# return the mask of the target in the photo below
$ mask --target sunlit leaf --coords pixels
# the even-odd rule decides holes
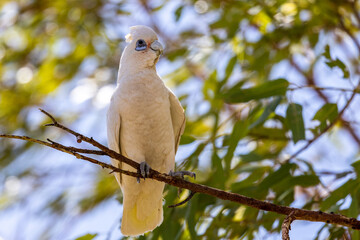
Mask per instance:
[[[97,234],[87,234],[85,235],[84,235],[75,239],[76,240],[91,240],[95,238],[95,237],[99,235]]]

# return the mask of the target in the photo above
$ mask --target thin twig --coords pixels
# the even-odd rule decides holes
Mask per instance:
[[[36,143],[64,152],[72,155],[79,159],[80,159],[99,165],[104,168],[110,169],[114,172],[118,172],[124,174],[135,177],[139,177],[141,176],[137,173],[124,170],[117,168],[111,165],[80,154],[59,143],[52,141],[51,140],[52,143],[47,142],[40,140],[31,138],[27,136],[10,135],[4,134],[0,134],[0,138],[2,138],[17,139]],[[93,151],[91,150],[86,150],[89,151]]]
[[[103,151],[99,150],[95,150],[85,149],[73,147],[61,145],[62,147],[63,148],[68,150],[71,151],[79,153],[91,154],[96,155],[108,155]],[[47,142],[48,141],[54,145],[58,144],[58,143],[51,140],[52,139],[47,138]]]
[[[301,148],[296,152],[290,156],[287,160],[288,161],[296,157],[302,152],[305,150],[313,143],[317,140],[325,133],[336,124],[337,121],[341,119],[343,114],[345,111],[349,106],[353,100],[356,94],[356,92],[360,90],[360,80],[354,91],[345,105],[342,109],[338,114],[334,120],[325,128],[323,130],[320,134],[316,135],[313,139],[309,140],[307,144]]]
[[[282,224],[282,240],[290,240],[289,233],[289,232],[291,229],[291,224],[295,219],[295,212],[291,212],[284,220]]]
[[[314,90],[329,91],[336,91],[345,92],[349,92],[353,93],[355,91],[356,93],[360,93],[360,92],[358,89],[357,91],[353,89],[346,88],[330,87],[321,87],[314,85],[305,85],[307,86],[303,86],[291,87],[286,90],[292,91],[299,90],[307,88],[316,89]]]
[[[38,108],[39,110],[50,118],[54,124],[57,124],[57,122],[55,118],[50,114],[44,110],[40,108]],[[46,127],[48,125],[47,123]]]
[[[190,191],[190,193],[188,197],[182,201],[178,203],[173,205],[169,205],[168,208],[174,208],[182,205],[191,200],[193,196],[194,196],[196,192]]]
[[[68,128],[61,124],[57,122],[53,116],[41,108],[40,111],[49,116],[53,123],[51,124],[47,124],[47,126],[53,126],[61,129],[75,136],[77,141],[81,140],[87,142],[103,151],[109,156],[120,161],[125,163],[131,166],[137,170],[139,168],[139,164],[112,150],[101,144],[92,138],[87,137]]]

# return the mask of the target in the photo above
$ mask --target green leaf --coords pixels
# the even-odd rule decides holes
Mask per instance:
[[[228,79],[231,74],[232,73],[235,66],[237,62],[237,56],[235,56],[231,58],[228,63],[225,71],[225,79]]]
[[[255,152],[254,151],[247,154],[241,155],[238,156],[240,157],[242,161],[247,162],[255,162],[260,161],[264,159],[265,158]]]
[[[177,22],[180,18],[181,17],[184,6],[183,5],[179,7],[178,7],[175,12],[175,21]]]
[[[315,115],[314,114],[313,120],[317,120],[320,121],[320,124],[317,129],[318,130],[317,133],[321,132],[330,124],[337,118],[338,114],[338,109],[337,104],[327,103],[326,103],[319,109]]]
[[[290,179],[289,181],[289,185],[292,186],[298,186],[307,187],[314,186],[320,183],[318,176],[314,175],[299,175],[301,176],[296,176]]]
[[[269,170],[269,167],[265,166],[261,166],[257,168],[250,172],[250,175],[245,179],[241,181],[231,184],[231,191],[236,192],[241,192],[241,189],[247,187],[254,186],[257,181]]]
[[[323,54],[323,56],[329,61],[325,62],[331,69],[335,67],[336,67],[340,68],[343,73],[343,78],[349,78],[350,74],[349,71],[344,63],[338,58],[335,59],[335,60],[331,58],[330,49],[329,45],[326,45],[325,50],[325,51]]]
[[[281,96],[285,95],[289,82],[284,79],[276,79],[278,80],[269,81],[258,86],[246,89],[242,89],[237,86],[235,86],[226,93],[222,94],[224,99],[227,103],[236,103],[247,102],[251,100],[256,100],[270,97],[275,96]]]
[[[207,80],[204,82],[203,89],[203,93],[206,100],[210,100],[210,101],[214,99],[217,93],[218,89],[217,72],[215,69],[209,76]]]
[[[359,205],[358,200],[356,194],[351,194],[352,201],[348,210],[348,212],[347,216],[350,217],[357,218],[359,214],[359,210],[358,207]]]
[[[91,240],[95,238],[98,234],[87,234],[85,235],[84,235],[75,239],[76,240]]]
[[[279,97],[275,97],[274,100],[269,103],[265,108],[261,116],[253,123],[249,126],[249,129],[251,129],[265,122],[271,113],[273,113],[281,101],[282,97],[278,96]]]
[[[198,199],[196,195],[188,204],[189,205],[187,209],[186,217],[187,221],[187,226],[192,240],[194,240],[199,239],[196,232],[195,227],[197,222],[196,217],[196,212],[198,204]]]
[[[196,139],[195,137],[188,135],[182,135],[180,141],[180,145],[184,145],[189,144],[195,141]]]
[[[234,127],[229,139],[228,138],[229,143],[229,147],[224,159],[226,166],[226,170],[229,170],[230,168],[232,157],[233,159],[234,152],[238,144],[239,140],[246,136],[248,129],[248,127],[247,122],[243,121],[239,121],[235,123]]]
[[[323,54],[324,57],[329,60],[333,60],[331,58],[330,49],[329,45],[326,45],[325,48],[325,52]]]
[[[302,106],[298,104],[292,103],[288,106],[286,113],[286,121],[288,126],[292,133],[293,141],[295,144],[300,140],[306,139],[305,138],[305,129],[302,114]]]
[[[354,190],[359,183],[356,181],[352,179],[350,179],[344,184],[332,192],[329,197],[324,200],[321,204],[321,210],[323,211],[327,210],[332,206],[336,204],[339,200],[343,199]]]
[[[351,165],[354,169],[358,177],[359,175],[360,177],[360,160],[358,160],[351,164]]]
[[[171,61],[173,61],[183,56],[187,53],[188,49],[184,48],[179,48],[177,49],[176,49],[172,51],[167,53],[167,58]]]
[[[217,187],[221,189],[224,189],[227,175],[225,175],[222,163],[222,159],[215,153],[217,152],[213,152],[212,159],[211,157],[213,171],[212,176],[210,174],[210,179],[209,184],[210,182],[211,186]]]
[[[260,127],[254,128],[250,130],[248,135],[252,137],[263,139],[271,139],[282,140],[286,141],[289,139],[286,137],[286,133],[284,129],[278,128],[268,128],[261,126]]]
[[[334,227],[329,229],[329,238],[327,239],[332,240],[344,239],[343,238],[345,233],[345,229],[342,227]]]
[[[331,68],[337,67],[341,69],[343,73],[343,78],[349,78],[350,74],[349,71],[346,66],[342,61],[337,58],[338,59],[331,61],[325,63]]]
[[[289,176],[290,176],[290,170],[296,167],[296,165],[291,163],[287,163],[283,165],[280,168],[274,172],[270,174],[265,178],[263,180],[260,184],[259,187],[259,189],[267,189],[271,187],[272,185],[276,184],[285,178]]]

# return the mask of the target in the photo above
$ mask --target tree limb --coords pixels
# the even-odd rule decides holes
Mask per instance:
[[[295,216],[295,212],[291,212],[284,220],[282,224],[282,240],[290,240],[289,233],[289,232],[291,229],[291,224],[295,219],[294,214]]]
[[[193,183],[183,179],[175,177],[150,169],[149,178],[169,184],[176,187],[190,190],[193,194],[198,193],[202,193],[221,199],[239,203],[250,207],[266,211],[269,211],[288,216],[291,215],[298,220],[305,220],[309,221],[330,223],[350,227],[359,230],[360,228],[360,221],[354,218],[350,218],[339,214],[327,213],[296,208],[278,205],[268,202],[255,199],[238,194],[225,191],[200,184]],[[27,136],[23,136],[0,134],[0,138],[5,138],[18,139],[33,142],[70,154],[78,158],[101,166],[101,167],[109,169],[113,172],[117,172],[134,177],[140,177],[140,175],[136,172],[122,170],[109,164],[105,163],[79,153],[93,154],[93,150],[75,148],[73,147],[68,147],[53,141],[47,142],[40,140],[31,138]],[[68,132],[77,138],[89,143],[100,149],[97,153],[103,152],[102,154],[126,163],[138,170],[140,164],[119,154],[99,143],[92,138],[87,137],[64,126],[59,123],[48,113],[43,110],[41,110],[51,118],[53,122],[51,125]]]

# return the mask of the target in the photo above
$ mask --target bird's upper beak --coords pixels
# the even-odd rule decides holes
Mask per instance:
[[[163,51],[163,47],[161,43],[156,40],[155,41],[151,43],[150,48],[158,54],[156,55],[161,55]]]

